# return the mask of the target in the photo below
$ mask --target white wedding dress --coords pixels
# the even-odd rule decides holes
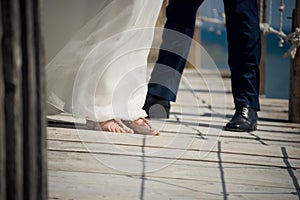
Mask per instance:
[[[48,107],[48,113],[55,111],[72,113],[74,116],[100,122],[115,118],[135,120],[140,117],[145,117],[146,113],[142,109],[145,100],[147,89],[146,77],[147,63],[147,58],[153,40],[154,28],[163,0],[46,0],[45,6],[46,12],[45,16],[46,26],[45,30],[46,52],[47,99]],[[74,25],[70,15],[74,14],[74,18],[80,25]],[[67,7],[60,16],[58,8]],[[59,41],[55,41],[54,35]]]

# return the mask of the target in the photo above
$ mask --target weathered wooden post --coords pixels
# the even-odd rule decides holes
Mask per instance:
[[[5,172],[5,145],[5,136],[4,138],[5,131],[4,133],[5,128],[4,126],[5,122],[4,115],[4,89],[3,72],[2,67],[0,67],[0,199],[6,199],[5,185],[6,181]],[[0,46],[0,66],[3,66],[2,65],[2,49]],[[0,38],[2,38],[2,26],[0,26]],[[2,22],[2,17],[0,14],[0,22]],[[0,8],[1,10],[1,6]]]
[[[22,32],[27,34],[22,34],[22,48],[23,64],[22,68],[23,76],[23,113],[24,149],[23,153],[24,157],[24,181],[28,184],[24,184],[24,195],[30,199],[46,199],[46,184],[47,186],[46,178],[47,174],[46,161],[46,138],[44,108],[44,69],[43,71],[44,63],[40,24],[40,0],[21,0],[21,16]]]
[[[295,57],[291,62],[290,77],[290,84],[289,103],[289,121],[292,122],[296,123],[300,123],[300,50],[298,47]],[[296,27],[300,28],[300,2],[297,0],[295,3],[295,9],[293,15],[293,30],[294,32]]]
[[[5,169],[6,177],[6,199],[22,199],[23,193],[23,151],[22,116],[22,108],[21,79],[21,67],[22,63],[20,39],[21,33],[20,27],[19,2],[16,0],[1,0],[2,26],[2,38],[1,42],[2,52],[2,69],[4,74],[5,98],[4,96],[5,127],[6,165]]]
[[[261,51],[260,70],[260,94],[263,95],[265,94],[266,74],[266,48],[266,35],[262,30],[261,32],[261,45],[262,43]],[[260,17],[260,22],[265,23],[266,23],[266,9],[267,5],[266,0],[258,0],[258,5]],[[262,7],[261,5],[262,3]]]
[[[0,176],[0,199],[34,199],[39,200],[47,199],[47,168],[46,145],[46,127],[44,109],[44,74],[43,53],[40,24],[40,0],[3,0],[0,2],[1,10],[1,62],[2,62],[0,74],[0,104],[1,108],[0,115],[0,149],[6,148],[0,154],[0,173],[5,172],[5,176]],[[3,82],[1,75],[3,71]],[[6,137],[2,140],[3,135]]]

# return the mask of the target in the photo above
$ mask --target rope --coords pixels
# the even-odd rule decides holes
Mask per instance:
[[[284,32],[280,31],[282,32],[278,31],[272,27],[267,23],[261,23],[260,26],[260,30],[265,33],[271,33],[276,35],[280,38],[286,38],[287,36]]]
[[[292,33],[287,36],[286,39],[288,42],[292,44],[288,51],[284,54],[284,57],[292,57],[290,58],[294,59],[298,48],[300,47],[300,26],[296,28],[295,32]]]
[[[197,19],[203,22],[215,24],[220,25],[225,25],[225,19],[221,20],[220,19],[205,17],[206,16],[201,16]],[[197,24],[199,24],[198,22]]]

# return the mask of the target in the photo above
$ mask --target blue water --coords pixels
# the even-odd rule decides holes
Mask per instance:
[[[283,58],[283,55],[287,50],[289,48],[289,44],[285,44],[282,48],[278,47],[278,37],[274,35],[267,35],[267,46],[266,69],[266,89],[265,94],[267,98],[271,98],[288,99],[289,85],[290,58]],[[221,30],[221,34],[219,35],[214,31],[212,32],[207,29],[203,28],[201,30],[201,43],[202,45],[214,60],[219,69],[229,69],[227,63],[227,47],[226,34],[225,30]]]

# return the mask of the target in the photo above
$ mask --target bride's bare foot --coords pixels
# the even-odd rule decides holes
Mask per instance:
[[[124,124],[123,124],[121,120],[116,119],[112,119],[104,122],[96,122],[88,120],[87,121],[87,128],[95,130],[105,131],[109,132],[122,133],[133,133],[133,130],[129,128]]]
[[[150,135],[159,136],[160,132],[152,128],[150,123],[147,119],[143,118],[139,118],[139,119],[133,121],[129,120],[122,120],[122,121],[127,127],[131,128],[134,132],[134,133],[146,135]]]

